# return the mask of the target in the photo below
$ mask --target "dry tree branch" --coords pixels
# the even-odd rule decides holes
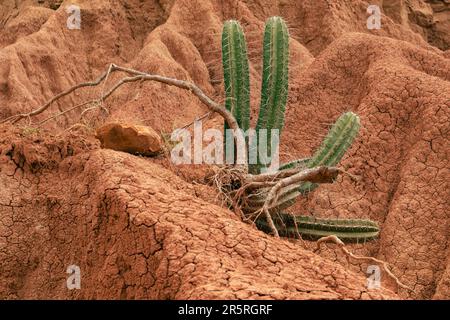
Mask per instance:
[[[37,109],[28,113],[14,115],[1,121],[0,120],[0,124],[2,124],[10,121],[14,124],[23,119],[35,116],[40,114],[49,108],[53,102],[81,88],[95,86],[101,83],[106,77],[107,73],[105,72],[96,80],[89,82],[81,83],[70,88],[69,89],[58,94],[52,98],[43,105]]]
[[[76,85],[60,93],[52,98],[43,105],[37,109],[28,113],[17,114],[0,121],[0,124],[8,122],[12,122],[14,124],[25,118],[30,118],[43,112],[48,109],[53,102],[81,88],[91,86],[96,86],[109,77],[109,75],[116,71],[121,71],[134,76],[124,78],[117,82],[110,90],[103,94],[103,92],[99,100],[101,103],[105,100],[116,90],[125,83],[133,82],[141,80],[144,81],[155,81],[187,90],[193,93],[201,102],[207,106],[210,111],[220,114],[228,124],[230,128],[234,130],[236,136],[236,140],[244,141],[243,134],[239,127],[237,122],[232,113],[223,106],[217,103],[207,96],[198,86],[191,82],[180,80],[159,75],[150,74],[136,70],[111,64],[108,68],[97,80]],[[246,149],[244,149],[243,156],[243,163],[247,163],[247,154]],[[62,110],[59,114],[66,114]],[[246,169],[248,167],[244,165]]]
[[[101,95],[98,101],[102,101],[106,99],[117,89],[123,84],[140,80],[148,80],[155,81],[178,87],[190,91],[213,112],[219,113],[227,122],[230,127],[235,130],[239,129],[237,122],[228,110],[211,99],[196,85],[190,82],[158,75],[154,75],[142,72],[132,69],[118,66],[114,64],[111,64],[107,71],[102,74],[97,80],[78,84],[60,93],[52,98],[43,105],[37,109],[28,113],[14,115],[1,121],[0,123],[10,122],[15,123],[24,118],[31,117],[42,113],[55,101],[81,88],[91,86],[96,86],[108,77],[112,73],[116,71],[123,71],[136,76],[134,77],[128,77],[123,79],[118,82],[106,93]]]
[[[261,173],[257,175],[248,174],[245,178],[246,181],[250,183],[257,182],[261,182],[274,181],[280,178],[283,178],[292,176],[298,173],[299,173],[299,168],[295,168],[293,169],[288,169],[280,171],[273,172]]]
[[[164,83],[168,85],[174,86],[190,91],[199,98],[200,101],[202,102],[213,112],[219,113],[225,120],[230,127],[232,129],[238,132],[242,135],[236,120],[232,114],[223,106],[217,103],[210,98],[196,85],[190,82],[162,76],[158,75],[153,75],[132,69],[113,65],[112,70],[117,70],[125,72],[136,76],[135,77],[127,78],[123,79],[118,83],[105,95],[105,99],[118,87],[124,83],[121,82],[130,82],[140,80],[150,80],[159,82]]]
[[[261,210],[265,215],[271,229],[275,236],[279,237],[278,233],[272,220],[269,211],[270,207],[277,201],[281,191],[285,187],[298,184],[300,182],[308,181],[315,183],[327,183],[332,182],[336,178],[339,173],[339,169],[332,167],[322,167],[315,167],[317,168],[307,169],[303,170],[289,177],[284,178],[278,181],[276,185],[272,187],[263,206]]]
[[[104,79],[101,91],[101,97],[103,97],[106,85],[108,81],[108,79],[113,70],[114,64],[110,64],[110,65],[106,73],[105,79]],[[106,108],[103,106],[103,102],[104,102],[103,98],[100,98],[100,107],[108,112]]]
[[[382,265],[385,271],[396,283],[398,287],[401,287],[410,291],[414,291],[412,289],[404,284],[390,271],[388,267],[387,262],[372,257],[355,255],[346,248],[344,243],[335,235],[332,235],[320,238],[317,242],[317,247],[314,252],[320,251],[322,243],[328,242],[332,242],[336,244],[341,250],[346,255],[356,260],[371,261]]]

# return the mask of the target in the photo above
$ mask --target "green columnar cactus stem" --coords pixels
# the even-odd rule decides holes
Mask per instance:
[[[260,109],[256,129],[259,139],[259,130],[263,129],[267,129],[267,154],[271,154],[272,142],[270,138],[272,129],[277,129],[281,131],[284,125],[284,116],[288,93],[288,74],[289,52],[289,33],[286,25],[284,21],[281,17],[272,17],[267,20],[265,27],[263,49],[263,70]],[[263,165],[259,162],[259,166],[251,166],[252,173],[258,173]]]
[[[367,219],[329,219],[317,218],[309,216],[295,216],[285,213],[280,213],[274,218],[274,222],[281,237],[282,236],[297,238],[299,233],[305,239],[315,240],[322,237],[330,235],[334,235],[345,242],[363,242],[373,240],[377,238],[379,234],[379,228],[377,223]],[[258,219],[256,223],[261,230],[266,232],[270,232],[264,219]]]
[[[350,146],[358,133],[360,126],[360,121],[358,116],[350,111],[340,116],[329,132],[327,136],[323,141],[321,146],[311,159],[301,159],[286,164],[281,167],[283,170],[298,166],[308,168],[312,168],[318,166],[335,166],[341,159],[345,152]],[[308,182],[304,182],[297,186],[291,186],[284,188],[275,205],[272,209],[276,211],[282,210],[294,204],[297,197],[307,193],[316,188],[318,184]],[[263,205],[265,201],[264,195],[254,198],[250,198],[247,202],[250,208],[257,208]]]
[[[308,169],[318,166],[335,166],[342,158],[347,149],[350,147],[359,131],[360,125],[360,120],[358,116],[352,112],[347,112],[340,116],[331,129],[319,148],[311,159],[307,164]],[[303,195],[315,189],[318,185],[309,182],[300,184],[299,190]]]
[[[222,34],[222,57],[224,77],[225,95],[226,95],[225,106],[230,111],[236,119],[240,128],[244,131],[248,130],[250,126],[250,100],[249,71],[246,42],[243,31],[239,23],[234,20],[230,20],[224,23]],[[224,129],[224,134],[229,127],[225,122]],[[226,154],[227,148],[224,149]]]

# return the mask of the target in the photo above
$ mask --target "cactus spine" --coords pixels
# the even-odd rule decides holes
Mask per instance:
[[[352,112],[348,112],[341,115],[332,127],[319,148],[311,159],[307,164],[307,168],[311,168],[319,166],[335,166],[342,158],[347,149],[350,147],[359,131],[360,125],[360,120],[358,116]],[[299,190],[303,195],[316,188],[319,185],[307,182],[300,185]]]
[[[239,23],[234,20],[230,20],[224,23],[222,34],[222,56],[224,79],[225,93],[226,97],[225,104],[226,108],[230,111],[236,119],[240,128],[245,132],[250,126],[250,100],[249,71],[246,42],[243,31]],[[229,127],[225,122],[224,127],[224,134]],[[228,149],[225,148],[225,155]],[[226,135],[224,141],[226,144]]]
[[[271,129],[278,129],[280,133],[284,125],[284,116],[288,93],[288,75],[289,53],[289,33],[286,25],[284,21],[281,17],[272,17],[267,20],[265,27],[263,49],[263,73],[262,78],[261,101],[256,130],[259,138],[259,130],[263,129],[267,129],[267,153],[271,154],[272,143],[271,138]],[[253,173],[258,173],[263,166],[260,162],[257,166],[250,166]]]

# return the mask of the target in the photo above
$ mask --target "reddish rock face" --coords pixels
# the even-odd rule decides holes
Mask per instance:
[[[109,123],[98,128],[96,132],[96,138],[100,140],[102,148],[113,149],[111,150],[121,151],[133,154],[138,154],[148,156],[156,155],[162,151],[162,142],[160,136],[152,128],[144,126],[115,123]]]

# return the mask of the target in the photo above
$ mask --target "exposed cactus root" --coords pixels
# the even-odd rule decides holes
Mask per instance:
[[[213,184],[228,203],[244,220],[249,220],[256,221],[260,215],[264,216],[271,231],[274,236],[279,237],[279,234],[271,216],[271,209],[277,206],[278,198],[284,188],[306,181],[317,183],[330,183],[334,181],[339,173],[344,171],[333,167],[320,167],[309,169],[297,169],[287,170],[270,174],[251,175],[241,168],[233,166],[226,166],[217,169],[215,174],[212,179]],[[255,189],[262,194],[258,195],[267,197],[262,206],[253,211],[244,210],[249,207],[246,202],[250,196],[255,196]]]
[[[408,290],[413,291],[412,289],[404,284],[390,271],[386,262],[372,257],[355,255],[346,248],[344,243],[339,238],[334,235],[330,235],[325,237],[320,238],[316,243],[317,247],[314,252],[320,251],[322,244],[328,242],[332,242],[336,244],[341,250],[344,254],[356,260],[365,261],[369,261],[374,262],[383,266],[383,268],[388,275],[396,282],[397,286]]]

